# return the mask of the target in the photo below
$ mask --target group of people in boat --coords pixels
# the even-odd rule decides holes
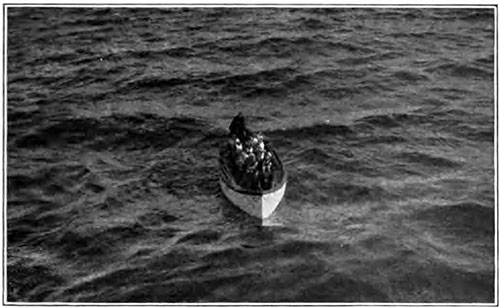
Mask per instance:
[[[265,190],[272,188],[274,166],[276,165],[275,157],[264,140],[264,136],[260,133],[253,133],[246,128],[244,116],[240,112],[232,121],[230,127],[229,155],[232,162],[234,171],[233,175],[237,184],[242,187],[257,190]]]

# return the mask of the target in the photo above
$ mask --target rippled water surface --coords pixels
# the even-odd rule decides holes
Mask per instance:
[[[494,13],[492,9],[399,8],[45,8],[9,7],[8,12],[8,94],[7,287],[9,301],[90,302],[490,302],[494,301]],[[272,141],[288,170],[289,180],[285,199],[264,227],[234,207],[221,194],[218,184],[218,146],[222,143],[231,119],[239,110],[246,114],[251,128],[263,131]]]

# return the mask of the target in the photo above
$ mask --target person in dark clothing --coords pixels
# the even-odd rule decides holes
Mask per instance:
[[[242,113],[240,112],[239,114],[234,117],[231,123],[229,128],[230,132],[230,134],[233,138],[237,138],[243,142],[245,142],[248,138],[250,134],[250,132],[246,127],[245,123],[245,119]]]

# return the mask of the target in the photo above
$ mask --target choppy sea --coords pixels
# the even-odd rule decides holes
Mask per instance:
[[[7,301],[26,302],[319,302],[492,303],[495,295],[494,97],[495,14],[493,8],[325,7],[310,8],[262,7],[119,8],[115,7],[7,7],[7,65],[7,207]],[[224,141],[231,118],[241,111],[246,115],[250,128],[269,137],[284,163],[289,175],[286,195],[269,222],[263,225],[233,206],[222,196],[218,183],[218,148]]]

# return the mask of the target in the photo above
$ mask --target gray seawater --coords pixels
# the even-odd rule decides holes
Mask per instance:
[[[8,7],[7,14],[8,125],[7,154],[7,300],[12,301],[67,302],[494,302],[494,45],[495,25],[493,9],[407,8],[103,8]],[[230,120],[242,110],[252,129],[263,131],[272,141],[288,170],[289,182],[285,198],[265,227],[233,206],[221,194],[218,184],[218,147],[224,142]]]

